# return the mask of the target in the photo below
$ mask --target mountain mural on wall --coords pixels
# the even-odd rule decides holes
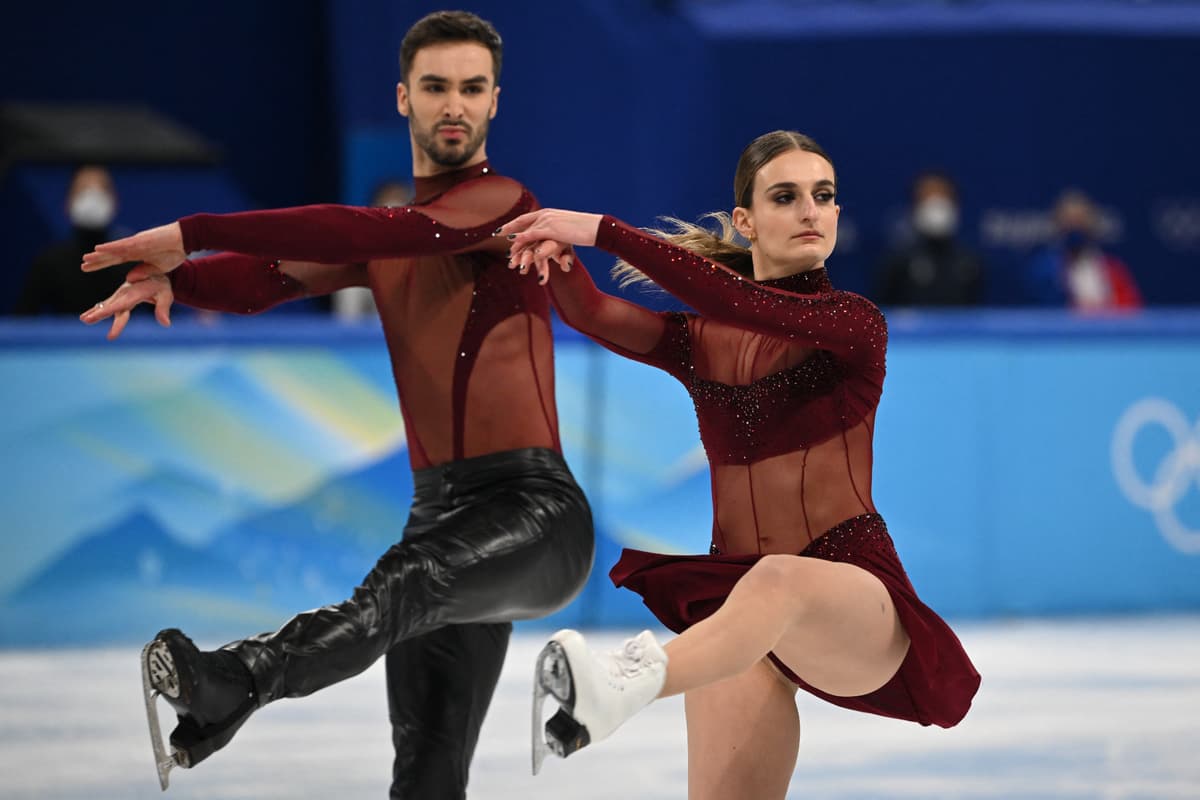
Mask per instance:
[[[161,503],[153,512],[141,507],[119,521],[80,540],[3,599],[0,609],[0,646],[37,646],[68,642],[78,644],[146,640],[162,627],[182,627],[199,639],[224,640],[272,629],[296,612],[345,599],[387,547],[399,540],[413,492],[406,451],[400,450],[366,467],[334,478],[284,506],[257,511],[218,531],[206,544],[191,544],[174,535]],[[596,569],[573,604],[537,624],[541,627],[576,625],[601,612],[614,624],[647,622],[639,598],[613,588],[606,574],[624,545],[598,525]],[[162,482],[144,479],[141,485],[158,486]]]
[[[205,544],[191,544],[172,532],[170,510],[157,503],[154,511],[139,508],[115,524],[84,537],[4,598],[0,611],[0,646],[68,641],[109,641],[121,620],[160,619],[159,627],[185,624],[190,606],[196,606],[191,623],[213,631],[255,620],[271,628],[295,612],[345,598],[379,556],[401,535],[413,488],[406,451],[400,449],[376,463],[327,481],[290,504],[255,512],[222,528]],[[138,485],[159,487],[163,482],[145,477]]]
[[[9,385],[22,412],[0,427],[0,448],[10,456],[0,471],[0,647],[141,643],[163,627],[176,626],[211,644],[275,628],[296,612],[345,599],[379,557],[403,534],[413,487],[405,439],[390,387],[390,365],[379,351],[235,347],[193,351],[165,348],[94,352],[51,350],[35,359],[12,360],[0,351],[0,372],[23,376]],[[606,575],[624,546],[680,551],[672,542],[680,529],[699,542],[708,526],[707,475],[668,468],[686,462],[696,423],[689,412],[660,419],[652,431],[628,431],[615,417],[601,442],[582,436],[567,443],[567,457],[580,479],[597,479],[597,491],[586,485],[598,528],[595,569],[578,598],[548,619],[518,624],[545,627],[649,623],[638,596],[614,588]],[[582,354],[567,346],[558,355],[560,394],[581,397],[589,380]],[[582,409],[565,402],[563,430],[588,431]],[[624,381],[641,382],[645,368],[613,370]],[[608,501],[615,492],[625,501],[618,507]],[[611,478],[595,478],[600,463]]]
[[[10,421],[0,429],[0,449],[10,458],[0,471],[0,508],[5,508],[2,530],[13,538],[0,544],[0,594],[8,593],[70,544],[131,514],[141,505],[154,510],[175,535],[188,542],[203,542],[218,529],[259,508],[285,504],[331,476],[373,462],[403,446],[403,427],[393,401],[355,358],[343,364],[333,352],[175,351],[166,348],[150,351],[50,352],[28,361],[0,353],[0,368],[20,377],[5,390],[16,407],[24,425]],[[90,402],[66,402],[57,398],[86,396]],[[381,360],[376,369],[387,374],[389,364]]]
[[[178,541],[153,514],[138,512],[78,542],[7,596],[0,608],[0,642],[2,646],[122,641],[137,631],[146,630],[151,636],[172,613],[191,623],[209,625],[212,618],[254,619],[260,612],[247,586],[240,585],[230,564],[200,548]]]

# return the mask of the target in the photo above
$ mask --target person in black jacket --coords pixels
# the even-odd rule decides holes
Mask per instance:
[[[902,243],[885,256],[879,268],[875,300],[882,305],[959,307],[979,305],[983,299],[985,267],[981,258],[957,238],[959,218],[958,193],[953,180],[943,173],[927,171],[915,177],[912,187],[912,205],[909,234]]]
[[[119,202],[112,175],[104,166],[83,165],[73,175],[64,206],[72,227],[69,237],[45,247],[35,258],[30,266],[14,314],[25,316],[43,314],[76,316],[94,304],[95,298],[111,295],[123,282],[125,269],[86,273],[79,270],[82,257],[97,245],[115,238],[112,225]]]

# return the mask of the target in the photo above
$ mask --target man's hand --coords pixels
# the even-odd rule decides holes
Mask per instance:
[[[97,245],[94,251],[83,255],[82,271],[89,272],[128,262],[138,262],[150,265],[159,273],[167,273],[179,266],[186,258],[180,225],[177,222],[145,230],[128,237]]]

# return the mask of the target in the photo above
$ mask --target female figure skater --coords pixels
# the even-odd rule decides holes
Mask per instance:
[[[722,237],[682,222],[674,244],[606,216],[547,209],[521,215],[500,229],[512,242],[510,267],[538,271],[563,319],[617,353],[664,369],[683,382],[693,399],[711,469],[714,522],[710,556],[669,556],[627,550],[610,574],[615,583],[637,591],[664,625],[682,634],[661,648],[647,630],[613,654],[593,656],[577,631],[559,631],[539,656],[535,681],[535,773],[544,753],[539,704],[549,692],[562,706],[545,727],[549,747],[562,756],[607,735],[654,698],[686,693],[690,798],[783,798],[794,768],[799,740],[796,687],[845,707],[947,728],[966,714],[981,679],[951,629],[916,596],[871,497],[872,435],[885,371],[886,323],[878,309],[861,296],[833,289],[824,268],[838,234],[833,163],[813,140],[796,132],[776,131],[759,137],[745,149],[737,166],[733,216],[720,214]],[[616,255],[694,309],[696,313],[655,313],[598,291],[583,268],[574,269],[571,245],[593,245]],[[748,249],[733,242],[733,228],[750,243]]]

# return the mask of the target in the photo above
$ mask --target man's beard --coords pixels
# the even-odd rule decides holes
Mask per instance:
[[[425,126],[413,125],[414,139],[416,143],[435,164],[446,167],[458,167],[470,160],[476,153],[485,141],[488,130],[488,120],[485,119],[477,130],[473,130],[464,123],[455,123],[455,126],[466,129],[466,139],[458,144],[447,144],[440,141],[436,130],[444,124],[439,122],[426,131]]]

